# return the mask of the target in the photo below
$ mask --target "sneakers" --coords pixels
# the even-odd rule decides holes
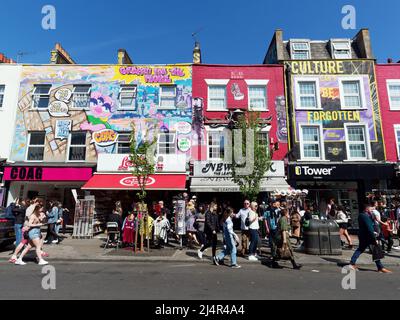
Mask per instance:
[[[377,271],[380,273],[390,273],[388,274],[392,273],[393,273],[393,272],[385,268],[383,268]]]
[[[356,265],[351,264],[347,267],[349,267],[349,269],[356,271],[360,270],[359,269]]]
[[[197,252],[198,258],[201,260],[203,256],[203,252],[199,249]]]
[[[39,259],[41,260],[38,262],[38,265],[46,265],[49,263],[43,259]]]
[[[234,269],[240,269],[241,267],[242,266],[235,264],[237,265],[232,265],[231,268]]]
[[[213,258],[213,260],[214,264],[218,266],[220,265],[219,260],[215,255]]]
[[[250,255],[248,258],[249,261],[258,261],[257,257],[253,255]]]
[[[15,265],[21,265],[22,266],[27,264],[20,259],[18,259],[15,261]]]
[[[50,243],[54,244],[58,244],[59,241],[58,240],[54,240]]]
[[[297,265],[293,266],[293,269],[296,270],[300,270],[302,267],[302,265],[300,264],[295,264]]]

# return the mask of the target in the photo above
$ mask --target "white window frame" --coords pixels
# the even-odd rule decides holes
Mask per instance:
[[[290,47],[290,55],[292,60],[307,60],[311,59],[311,51],[310,40],[306,39],[292,39],[289,41]],[[308,48],[307,53],[308,57],[305,59],[303,59],[295,58],[294,55],[296,52],[297,51],[306,51],[304,50],[296,50],[292,47],[296,44],[300,44],[301,43],[306,44],[307,48]]]
[[[332,58],[337,59],[351,59],[352,57],[351,47],[351,43],[350,39],[331,39],[330,44],[331,44],[331,48]],[[335,47],[336,44],[346,44],[348,53],[347,57],[338,57],[336,52],[337,50]]]
[[[50,84],[34,84],[34,89],[32,95],[32,103],[31,107],[34,109],[39,110],[44,110],[48,109],[48,108],[50,104],[50,94],[52,89],[52,85]],[[40,108],[35,106],[35,96],[48,96],[49,100],[49,102],[47,108]],[[40,86],[50,86],[49,90],[47,94],[36,94],[36,88]]]
[[[207,111],[227,111],[228,109],[227,104],[227,84],[228,84],[230,80],[228,79],[205,79],[205,81],[207,85]],[[220,86],[225,88],[225,103],[224,108],[218,109],[220,108],[210,107],[210,86]]]
[[[398,143],[398,137],[397,133],[399,130],[399,134],[400,132],[400,124],[394,124],[394,133],[396,145],[397,155],[397,159],[400,160],[400,143]],[[400,133],[399,135],[399,137],[400,137]]]
[[[45,155],[46,141],[46,131],[30,131],[28,134],[28,142],[25,155],[25,158],[27,162],[44,162]],[[43,159],[41,160],[29,160],[28,158],[29,152],[29,148],[31,147],[30,143],[31,139],[31,134],[33,133],[44,133],[45,137],[44,138],[44,144],[42,145],[33,145],[36,147],[42,147],[43,145]]]
[[[0,91],[0,96],[2,97],[0,105],[0,111],[3,111],[4,109],[3,105],[4,106],[5,95],[6,85],[4,84],[0,84],[0,88],[3,88],[3,92]]]
[[[362,76],[354,76],[350,77],[340,77],[338,78],[339,84],[340,100],[341,104],[341,110],[363,110],[367,109],[366,102],[365,98],[366,100],[364,85],[364,80]],[[345,81],[357,81],[359,82],[360,90],[360,96],[361,106],[359,107],[349,107],[345,106],[343,82],[347,82]]]
[[[130,136],[130,133],[126,132],[119,132],[118,134],[118,138],[116,142],[116,154],[127,154],[125,153],[119,153],[118,150],[119,145],[120,141],[119,140],[121,136]]]
[[[368,125],[364,123],[345,123],[344,125],[345,133],[346,149],[347,157],[347,161],[370,161],[372,160],[371,151],[370,138],[369,136]],[[349,141],[348,136],[348,128],[350,127],[363,127],[364,129],[366,149],[366,158],[356,158],[350,157]]]
[[[387,81],[386,79],[387,92],[388,96],[389,106],[390,110],[396,111],[400,111],[400,107],[394,107],[392,104],[390,92],[390,88],[389,90],[390,85],[399,85],[400,87],[400,79],[388,79]]]
[[[163,133],[159,133],[157,137],[157,155],[173,155],[177,154],[177,133],[175,132],[167,132]],[[174,144],[174,153],[160,153],[160,137],[162,134],[166,134],[173,135],[173,142],[170,143],[173,144]]]
[[[299,124],[299,128],[300,146],[300,157],[303,162],[305,160],[310,161],[325,161],[325,149],[323,132],[323,128],[322,124],[310,124],[302,123],[304,124]],[[317,127],[319,131],[319,140],[320,156],[319,158],[313,157],[305,157],[304,154],[304,148],[303,131],[303,127]]]
[[[264,133],[268,134],[267,135],[267,155],[269,156],[271,152],[271,140],[270,131],[272,127],[273,126],[268,125],[268,126],[261,129],[262,130],[257,131],[257,134]],[[257,138],[258,140],[258,137]]]
[[[92,86],[89,84],[75,84],[73,85],[72,100],[72,108],[82,110],[89,110],[90,108],[90,102],[91,92]],[[80,92],[81,93],[76,93],[75,91],[77,87],[87,87],[88,89],[86,93],[88,97],[88,102],[87,106],[83,108],[75,105],[75,94],[83,94]]]
[[[163,96],[163,88],[165,87],[174,88],[175,96],[174,94],[175,100],[176,100],[177,90],[176,85],[160,85],[159,90],[160,90],[159,95],[159,104],[158,109],[163,110],[172,110],[176,109],[176,101],[175,103],[173,107],[166,107],[161,106],[161,104]],[[173,96],[164,96],[167,98],[171,98]]]
[[[269,80],[257,79],[245,79],[248,89],[248,102],[249,110],[254,111],[268,111],[268,90],[267,86],[269,82]],[[261,87],[265,89],[265,95],[264,108],[251,108],[251,102],[250,104],[251,99],[250,94],[250,88],[253,87]]]
[[[226,129],[225,127],[216,128],[212,128],[208,126],[206,128],[206,132],[207,152],[207,160],[213,162],[223,162],[224,160],[224,158],[210,158],[209,153],[209,147],[210,149],[209,140],[209,134],[214,132],[219,132],[223,134]],[[224,138],[224,142],[225,144],[226,135]],[[225,147],[224,145],[224,149],[225,151]]]
[[[126,84],[124,85],[120,85],[118,97],[119,106],[118,109],[121,110],[132,110],[132,111],[136,110],[137,89],[137,85],[135,84]],[[135,97],[131,99],[133,99],[133,105],[129,107],[123,106],[122,105],[122,97],[123,93],[129,93],[134,94]]]
[[[298,110],[323,110],[322,106],[321,105],[321,97],[319,79],[318,77],[296,77],[295,80],[296,100],[296,104],[295,109]],[[315,82],[316,88],[316,101],[317,105],[315,108],[309,107],[302,107],[301,104],[300,93],[300,89],[299,82]]]
[[[87,149],[88,147],[86,142],[87,138],[87,132],[85,131],[72,131],[74,132],[70,132],[68,139],[67,151],[67,155],[66,162],[86,162],[87,156]],[[79,133],[85,133],[86,137],[85,144],[85,159],[83,160],[69,160],[70,150],[71,147],[81,147],[84,145],[71,145],[72,135],[74,133]]]

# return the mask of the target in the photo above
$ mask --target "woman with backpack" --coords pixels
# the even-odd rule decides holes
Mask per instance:
[[[340,237],[344,236],[346,239],[348,243],[348,248],[352,250],[353,246],[351,238],[348,233],[348,225],[349,219],[345,212],[345,210],[343,206],[338,206],[337,209],[337,213],[336,220],[334,220],[338,223],[340,230]],[[341,239],[341,241],[343,247],[344,243]]]

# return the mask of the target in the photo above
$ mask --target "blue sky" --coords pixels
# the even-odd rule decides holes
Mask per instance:
[[[1,0],[0,21],[0,51],[15,59],[18,52],[28,52],[19,61],[26,63],[48,63],[50,55],[50,51],[55,42],[60,42],[77,62],[82,64],[115,63],[117,58],[117,49],[126,48],[135,63],[144,64],[191,62],[193,44],[192,33],[199,30],[198,39],[201,43],[203,63],[248,64],[262,63],[266,50],[276,28],[284,29],[284,38],[308,38],[316,40],[343,37],[353,37],[360,28],[366,27],[370,29],[374,53],[379,62],[385,62],[388,56],[400,61],[400,43],[398,35],[400,28],[400,1],[396,0],[300,0],[247,0],[243,1],[231,0],[113,0],[27,0],[11,1]],[[357,14],[357,30],[343,30],[341,26],[342,15],[341,10],[346,3],[355,6]],[[56,9],[56,30],[43,30],[41,26],[42,14],[42,7],[48,4],[54,5]]]

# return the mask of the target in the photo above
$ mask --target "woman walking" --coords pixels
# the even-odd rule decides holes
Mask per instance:
[[[188,246],[191,247],[193,242],[197,245],[200,245],[197,239],[196,234],[196,230],[194,226],[195,221],[196,217],[196,211],[195,206],[193,201],[192,200],[188,202],[186,210],[186,215],[185,219],[186,225],[186,230],[188,238]]]
[[[194,226],[197,230],[197,236],[201,246],[199,250],[198,251],[198,255],[199,259],[202,259],[202,254],[201,249],[205,246],[206,246],[205,223],[206,220],[205,215],[205,209],[204,205],[199,205],[197,215],[196,213],[196,218]]]
[[[292,262],[293,269],[299,270],[302,266],[296,263],[294,257],[292,248],[290,242],[289,234],[290,226],[289,220],[290,218],[289,213],[287,209],[283,209],[281,212],[281,217],[278,222],[279,239],[278,244],[278,252],[287,252],[289,256],[282,257],[282,255],[279,257],[283,259],[288,259]],[[273,257],[273,267],[279,267],[278,262],[277,264],[278,257]]]
[[[205,224],[204,228],[207,242],[206,245],[202,246],[198,252],[198,256],[201,260],[204,252],[208,247],[212,246],[212,254],[213,260],[216,255],[217,238],[217,234],[220,228],[218,214],[217,210],[218,206],[215,202],[211,202],[209,208],[206,212],[205,217]]]
[[[348,233],[348,223],[349,219],[345,213],[345,210],[342,205],[337,207],[337,211],[336,222],[338,223],[340,230],[340,237],[344,236],[348,243],[348,248],[352,250],[353,246],[351,238]],[[342,245],[344,245],[344,243],[341,239]]]
[[[213,259],[215,264],[218,265],[224,260],[225,256],[230,255],[231,257],[231,268],[237,269],[242,267],[237,264],[237,258],[236,256],[237,252],[236,243],[239,243],[239,238],[235,233],[233,229],[233,223],[232,219],[234,216],[233,209],[227,208],[224,212],[222,220],[223,220],[223,232],[224,236],[225,248],[220,254]]]
[[[256,255],[257,248],[259,240],[259,217],[257,213],[258,206],[257,202],[252,202],[250,206],[249,216],[249,220],[250,224],[249,223],[250,237],[249,255],[248,260],[251,261],[258,261],[258,259]]]
[[[301,233],[301,216],[297,209],[295,209],[291,215],[291,219],[290,219],[292,231],[292,236],[297,240],[296,245],[296,246],[300,245]]]

